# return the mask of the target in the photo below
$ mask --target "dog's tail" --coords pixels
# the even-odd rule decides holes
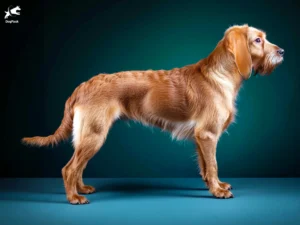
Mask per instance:
[[[72,96],[65,102],[64,116],[60,125],[54,134],[50,135],[46,137],[42,137],[38,136],[34,137],[26,137],[22,139],[22,143],[26,145],[37,146],[39,147],[52,145],[52,146],[56,145],[61,141],[65,140],[69,137],[72,132],[73,122],[73,109],[74,101]]]

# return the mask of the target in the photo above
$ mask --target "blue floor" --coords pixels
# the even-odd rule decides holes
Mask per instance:
[[[300,178],[275,179],[275,178],[246,179],[236,178],[223,180],[232,184],[235,198],[231,199],[216,199],[212,197],[200,179],[183,179],[85,179],[86,184],[96,186],[97,192],[87,196],[91,203],[87,205],[68,205],[65,195],[62,179],[0,179],[0,225],[11,224],[15,225],[24,224],[32,225],[36,224],[41,225],[53,224],[57,225],[64,224],[76,225],[89,224],[121,224],[140,225],[147,224],[151,225],[204,224],[236,224],[240,225],[251,224],[300,224]]]

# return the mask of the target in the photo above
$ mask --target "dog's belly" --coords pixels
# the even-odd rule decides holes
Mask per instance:
[[[171,130],[172,136],[172,138],[175,138],[179,140],[185,139],[192,138],[194,134],[194,129],[196,122],[194,121],[190,121],[186,122],[173,122],[174,129]]]
[[[157,118],[149,118],[145,119],[145,118],[140,120],[144,125],[149,126],[154,126],[159,128],[165,131],[167,131],[171,133],[173,139],[175,139],[175,138],[179,140],[188,139],[192,138],[194,133],[194,129],[196,122],[192,120],[188,121],[170,121],[165,119]]]

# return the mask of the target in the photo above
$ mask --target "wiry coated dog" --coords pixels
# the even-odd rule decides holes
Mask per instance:
[[[234,119],[235,113],[235,100],[242,82],[250,77],[253,69],[257,74],[270,74],[283,60],[284,50],[266,40],[265,32],[244,24],[243,26],[233,26],[226,30],[223,38],[209,56],[194,64],[169,70],[154,70],[121,72],[113,74],[100,74],[94,77],[78,86],[66,102],[63,120],[61,124],[54,134],[47,137],[22,138],[23,142],[30,145],[43,146],[56,144],[60,141],[66,139],[73,133],[73,142],[75,150],[71,159],[62,170],[67,199],[73,204],[83,204],[89,202],[84,196],[78,195],[78,192],[86,194],[94,192],[94,188],[83,183],[82,174],[88,162],[99,150],[103,144],[111,126],[116,119],[123,118],[140,121],[144,124],[153,125],[171,132],[173,136],[179,139],[189,138],[195,141],[197,147],[198,159],[201,171],[201,175],[213,195],[219,198],[229,198],[233,197],[230,184],[219,181],[216,157],[216,148],[219,137]]]

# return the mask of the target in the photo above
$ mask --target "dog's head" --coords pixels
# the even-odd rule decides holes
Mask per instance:
[[[266,34],[262,31],[244,24],[243,26],[233,26],[226,30],[224,38],[226,48],[229,52],[233,54],[237,68],[239,72],[242,76],[245,79],[249,78],[252,72],[254,68],[255,74],[258,73],[262,75],[270,74],[283,60],[284,50],[276,45],[269,42],[266,38]]]

